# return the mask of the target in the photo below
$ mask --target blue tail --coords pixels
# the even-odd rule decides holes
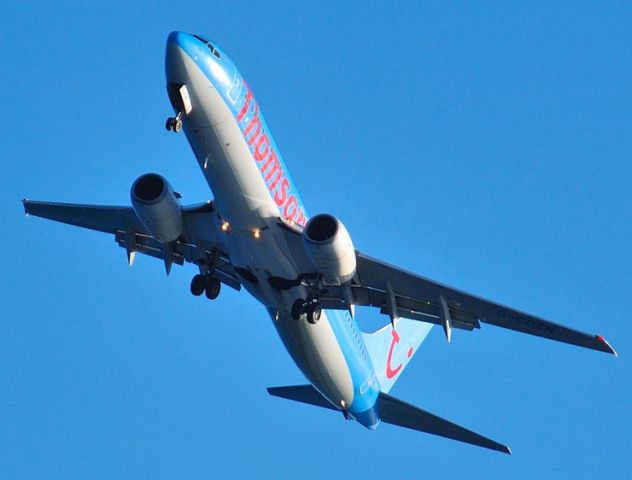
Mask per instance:
[[[385,393],[389,392],[433,326],[424,322],[406,319],[397,319],[393,327],[389,324],[372,333],[363,333],[363,338],[380,385],[380,390]]]

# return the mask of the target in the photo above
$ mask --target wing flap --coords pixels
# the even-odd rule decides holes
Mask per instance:
[[[171,257],[174,264],[182,265],[186,262],[198,264],[205,262],[209,259],[215,257],[214,264],[214,271],[220,281],[234,289],[241,290],[241,284],[230,262],[229,258],[222,253],[217,254],[212,250],[202,248],[198,245],[181,241],[174,241],[171,246]],[[144,234],[134,234],[134,251],[148,255],[158,259],[164,259],[164,254],[163,245],[152,237]],[[115,235],[115,239],[120,246],[126,249],[130,238],[129,233],[124,231],[118,230]]]

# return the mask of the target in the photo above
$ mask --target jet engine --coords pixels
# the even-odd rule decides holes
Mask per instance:
[[[138,218],[155,239],[163,243],[168,243],[174,241],[184,232],[184,220],[178,194],[174,192],[167,180],[160,175],[153,173],[141,175],[133,184],[130,193],[133,208]]]
[[[327,283],[342,284],[352,279],[356,269],[356,261],[355,250],[350,236],[347,230],[340,220],[330,214],[320,214],[311,218],[307,223],[303,232],[303,242],[306,253],[312,262],[323,276],[323,281]]]

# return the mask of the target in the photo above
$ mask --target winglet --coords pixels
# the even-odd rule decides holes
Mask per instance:
[[[604,337],[600,335],[595,335],[595,339],[603,344],[605,348],[602,351],[613,354],[615,357],[619,357],[617,353],[614,349]]]

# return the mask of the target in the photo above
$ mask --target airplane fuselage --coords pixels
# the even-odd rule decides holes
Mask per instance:
[[[268,279],[272,276],[291,279],[297,277],[300,272],[285,243],[285,238],[281,231],[280,218],[290,225],[303,226],[307,220],[306,210],[251,90],[235,66],[224,53],[200,37],[173,31],[167,40],[166,72],[170,98],[177,113],[182,107],[178,89],[185,85],[191,110],[183,117],[183,129],[215,198],[216,209],[225,227],[224,241],[232,263],[240,273],[244,287],[266,307],[285,346],[297,365],[315,387],[333,404],[369,428],[375,428],[380,421],[376,405],[379,385],[357,323],[349,313],[342,311],[326,311],[316,324],[294,320],[291,314],[292,302],[307,295],[301,286],[282,291],[269,285]]]

